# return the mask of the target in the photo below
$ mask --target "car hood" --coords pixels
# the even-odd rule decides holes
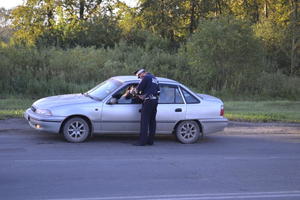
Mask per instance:
[[[66,94],[68,95],[64,95],[52,96],[40,99],[32,104],[36,108],[48,109],[51,108],[60,106],[64,106],[68,105],[88,103],[94,102],[97,100],[92,99],[89,97],[82,94]]]
[[[205,94],[201,94],[197,93],[197,95],[201,97],[203,100],[216,102],[221,103],[223,104],[222,100],[216,97],[209,95]]]

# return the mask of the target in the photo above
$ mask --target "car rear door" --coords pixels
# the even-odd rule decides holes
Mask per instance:
[[[156,132],[159,133],[172,133],[174,127],[178,121],[183,120],[185,119],[186,111],[186,104],[185,104],[179,89],[177,85],[160,83],[160,94],[159,103],[157,109],[157,117],[156,115],[157,128]]]

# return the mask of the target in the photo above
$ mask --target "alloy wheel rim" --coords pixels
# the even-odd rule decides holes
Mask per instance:
[[[86,133],[86,129],[85,125],[81,122],[80,121],[76,121],[72,123],[71,123],[69,127],[68,128],[68,134],[73,138],[77,139],[81,137]]]
[[[185,140],[190,140],[194,138],[196,136],[197,130],[195,125],[190,123],[186,123],[182,125],[180,129],[180,136]]]

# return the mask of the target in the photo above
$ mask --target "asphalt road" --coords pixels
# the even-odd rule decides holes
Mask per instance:
[[[241,199],[268,199],[293,200],[300,199],[300,134],[287,134],[283,132],[277,134],[256,132],[252,134],[234,131],[242,127],[232,126],[224,132],[206,136],[203,141],[190,145],[179,144],[172,136],[157,137],[155,145],[151,146],[140,147],[130,145],[136,140],[136,136],[95,136],[86,143],[76,144],[68,143],[58,136],[48,133],[41,133],[30,129],[24,121],[16,119],[0,121],[0,199],[31,199],[47,199],[118,200],[122,199],[133,200],[160,199],[164,200]],[[295,126],[293,130],[300,131],[300,126]]]

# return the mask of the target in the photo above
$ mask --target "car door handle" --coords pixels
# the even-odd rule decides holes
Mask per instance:
[[[181,108],[177,108],[176,107],[175,112],[182,112],[182,109]]]
[[[141,112],[141,110],[143,109],[139,109],[140,114]]]

